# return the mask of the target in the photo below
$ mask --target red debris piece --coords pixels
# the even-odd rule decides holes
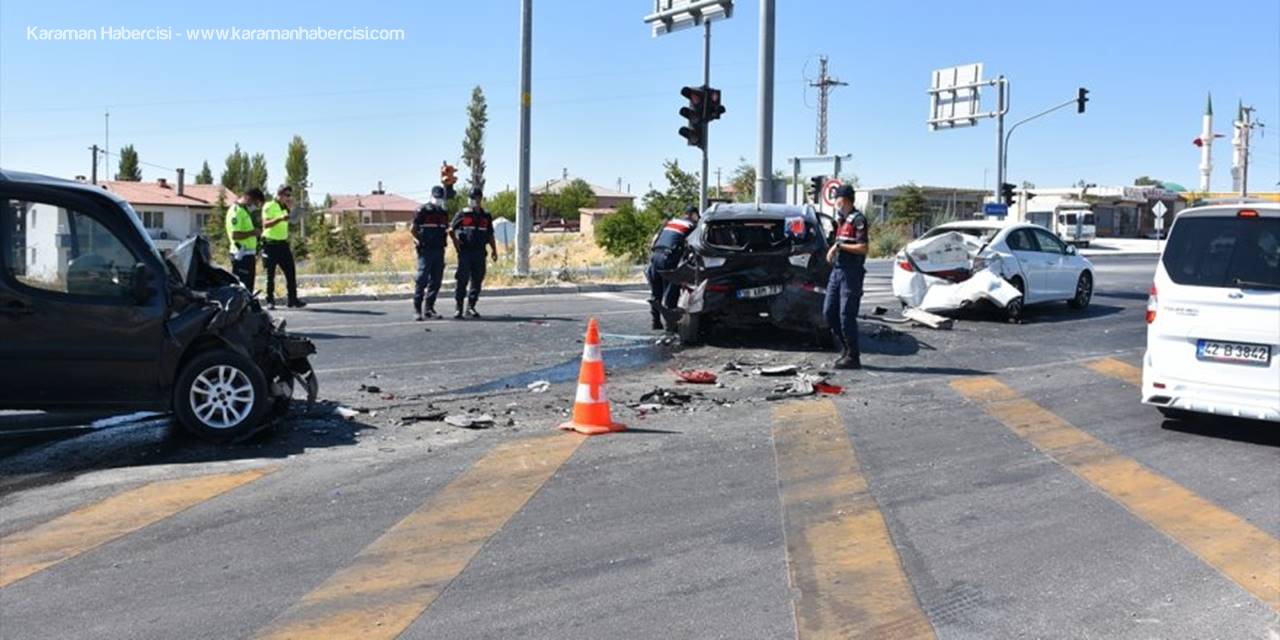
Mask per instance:
[[[818,382],[813,385],[815,390],[816,391],[823,394],[838,395],[844,393],[844,386],[834,385],[824,382]]]
[[[718,378],[715,373],[707,370],[689,370],[685,371],[671,370],[671,373],[677,376],[681,381],[692,384],[715,384]]]

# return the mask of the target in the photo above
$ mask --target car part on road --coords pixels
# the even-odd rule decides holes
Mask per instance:
[[[911,321],[930,328],[944,330],[949,329],[953,326],[954,320],[946,317],[937,315],[920,309],[912,308],[908,308],[903,312],[903,316],[907,319]]]
[[[683,382],[693,384],[715,384],[717,381],[717,376],[713,372],[706,370],[670,370],[670,372]]]
[[[688,404],[693,400],[694,394],[677,391],[659,387],[657,387],[650,391],[644,394],[640,398],[640,404],[654,404],[666,406],[683,406]]]

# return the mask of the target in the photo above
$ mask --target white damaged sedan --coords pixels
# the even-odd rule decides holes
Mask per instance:
[[[892,282],[894,295],[906,306],[930,312],[958,311],[982,300],[1004,309],[1011,319],[1020,319],[1025,304],[1065,301],[1074,309],[1084,309],[1090,304],[1094,285],[1093,264],[1048,230],[1033,224],[975,220],[939,225],[905,247],[895,258]]]

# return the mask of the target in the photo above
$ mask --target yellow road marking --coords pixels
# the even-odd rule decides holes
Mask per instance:
[[[183,511],[195,505],[266,475],[272,469],[258,469],[247,471],[157,482],[145,485],[108,498],[35,527],[0,538],[0,589],[49,567]]]
[[[464,569],[486,541],[501,528],[576,450],[585,438],[558,434],[502,444],[366,547],[350,563],[304,597],[258,634],[259,638],[281,639],[288,638],[395,638],[410,626]]]
[[[860,470],[857,456],[831,400],[789,404],[775,410],[773,432],[780,493],[784,514],[786,542],[792,587],[800,593],[794,603],[798,638],[934,638],[934,630],[919,606],[882,515]]]
[[[1180,544],[1275,610],[1280,611],[1280,541],[1242,518],[1212,503],[1177,483],[1149,469],[1027,399],[993,377],[952,381],[953,388],[976,403],[1018,435],[1126,508],[1132,513]]]
[[[1104,358],[1087,363],[1087,367],[1097,372],[1120,380],[1136,386],[1142,386],[1142,370],[1137,367],[1113,358]]]

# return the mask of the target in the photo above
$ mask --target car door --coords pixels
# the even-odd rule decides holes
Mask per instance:
[[[1074,260],[1065,243],[1048,231],[1035,228],[1033,232],[1041,252],[1045,257],[1045,263],[1047,267],[1047,278],[1048,286],[1045,291],[1054,299],[1065,299],[1070,297],[1074,294],[1077,276]]]
[[[1026,291],[1024,297],[1025,303],[1031,303],[1045,299],[1051,285],[1049,281],[1049,258],[1042,252],[1030,228],[1018,228],[1009,232],[1005,242],[1018,261],[1025,279]]]
[[[10,407],[49,408],[83,406],[128,406],[155,405],[160,388],[158,359],[164,342],[167,302],[159,257],[147,246],[130,214],[104,196],[39,185],[27,187],[11,183],[0,186],[0,291],[0,405]],[[133,279],[141,275],[149,295],[139,296]]]

